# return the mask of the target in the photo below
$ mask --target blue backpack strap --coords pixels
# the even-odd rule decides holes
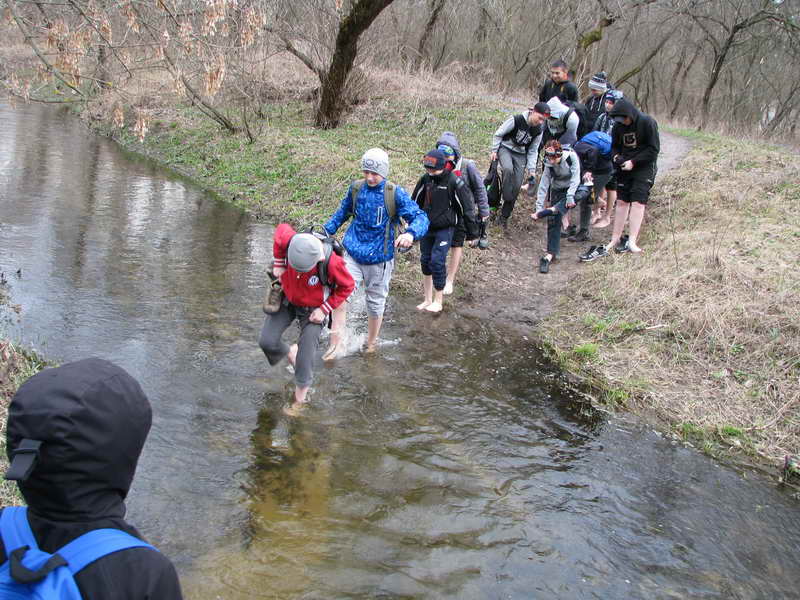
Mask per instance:
[[[108,528],[91,531],[77,538],[60,549],[57,553],[67,561],[70,571],[74,575],[90,564],[102,557],[125,549],[142,547],[156,550],[153,546],[121,530]]]
[[[0,516],[0,532],[7,557],[12,551],[24,546],[27,546],[32,549],[39,549],[27,519],[27,507],[5,507]]]

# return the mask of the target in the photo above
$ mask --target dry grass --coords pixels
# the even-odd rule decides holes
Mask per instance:
[[[662,180],[651,202],[643,243],[647,253],[639,257],[622,255],[588,267],[573,288],[575,292],[547,321],[547,331],[558,347],[569,349],[590,341],[600,344],[597,357],[579,366],[583,373],[605,382],[606,395],[618,399],[633,398],[632,405],[655,412],[657,416],[680,428],[708,433],[736,448],[754,451],[771,459],[800,452],[800,278],[797,266],[800,247],[800,219],[796,211],[800,190],[796,177],[800,160],[795,154],[756,143],[714,138],[699,142],[680,170]],[[564,323],[578,320],[577,327],[564,328]],[[564,358],[575,354],[562,350]]]

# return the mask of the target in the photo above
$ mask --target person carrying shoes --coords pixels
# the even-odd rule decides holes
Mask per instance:
[[[536,212],[530,215],[535,221],[547,217],[547,252],[540,260],[539,269],[540,273],[548,273],[551,262],[558,256],[560,248],[562,219],[569,209],[575,206],[575,195],[580,183],[580,161],[574,151],[562,148],[561,143],[556,140],[550,140],[545,144],[544,153],[544,166],[537,193]],[[544,209],[545,201],[549,196],[549,207]]]
[[[259,344],[270,365],[275,365],[285,357],[294,368],[295,379],[294,406],[299,406],[306,402],[306,395],[313,379],[313,362],[324,323],[333,310],[342,305],[354,290],[355,284],[341,257],[332,251],[326,267],[328,285],[322,285],[320,266],[326,259],[322,241],[313,233],[297,233],[289,224],[278,225],[274,235],[273,252],[273,275],[280,279],[285,298],[277,313],[267,315],[260,335]],[[298,343],[289,347],[281,339],[284,332],[296,318],[301,330]]]

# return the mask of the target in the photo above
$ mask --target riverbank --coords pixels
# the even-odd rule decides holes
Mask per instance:
[[[791,300],[797,294],[790,250],[797,217],[782,214],[781,204],[789,205],[797,191],[790,177],[796,160],[777,149],[711,136],[694,136],[695,148],[682,168],[658,180],[642,238],[647,252],[641,257],[621,256],[584,266],[573,259],[584,247],[566,243],[561,258],[546,277],[535,271],[545,230],[528,219],[530,200],[521,199],[508,230],[490,229],[491,250],[484,252],[467,250],[455,292],[445,308],[515,325],[521,334],[539,336],[561,364],[587,386],[594,402],[648,414],[713,453],[723,445],[733,453],[774,459],[799,450],[797,424],[791,417],[797,394],[797,352]],[[124,145],[191,176],[260,219],[307,224],[323,221],[335,210],[350,180],[359,176],[358,159],[365,148],[378,145],[388,149],[392,158],[391,179],[410,189],[421,172],[418,160],[444,130],[457,131],[464,151],[485,173],[491,133],[504,118],[524,105],[488,98],[479,90],[462,90],[452,81],[433,82],[376,73],[374,87],[382,90],[357,107],[343,127],[325,132],[311,127],[311,103],[295,92],[264,106],[255,139],[224,133],[190,107],[161,107],[151,111],[150,131],[142,144],[128,130],[110,132]],[[419,293],[418,257],[412,253],[399,258],[394,292]],[[594,233],[598,242],[607,240],[609,229]]]
[[[6,424],[9,404],[18,387],[31,376],[45,367],[46,363],[37,355],[4,338],[0,328],[0,439],[5,440]],[[22,500],[17,490],[16,484],[0,478],[0,506],[6,506],[12,504],[19,504]],[[7,295],[4,290],[0,287],[0,322],[12,317],[4,313],[14,314],[16,308],[9,304]],[[4,448],[0,455],[0,474],[5,472],[8,467],[8,462]]]
[[[796,178],[800,157],[779,147],[684,131],[696,141],[680,169],[664,177],[655,189],[641,243],[646,252],[640,256],[618,255],[584,266],[541,326],[553,356],[591,388],[593,400],[653,416],[705,451],[715,455],[723,449],[734,458],[762,457],[781,465],[784,455],[800,452],[800,325],[800,275],[796,267],[800,220],[790,208],[800,200],[800,187]]]

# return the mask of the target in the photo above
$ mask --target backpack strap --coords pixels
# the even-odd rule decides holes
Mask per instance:
[[[324,258],[317,263],[318,274],[322,285],[329,288],[331,287],[328,277],[328,268],[333,252],[332,244],[323,242]]]
[[[116,529],[106,528],[91,531],[75,539],[61,548],[57,553],[67,561],[69,570],[74,575],[90,564],[107,555],[123,550],[133,548],[148,548],[157,551],[155,547],[123,531]]]
[[[361,188],[365,182],[365,179],[360,179],[353,182],[351,186],[351,207],[350,214],[355,218],[357,215],[356,208],[357,204],[356,202],[359,192]]]
[[[0,516],[0,532],[7,556],[10,556],[11,552],[21,547],[27,546],[31,549],[38,549],[38,545],[36,541],[27,519],[27,507],[14,507],[5,507]]]
[[[385,231],[384,242],[384,255],[388,255],[389,246],[391,235],[394,231],[394,223],[393,223],[396,212],[396,200],[395,196],[396,192],[396,187],[394,183],[387,181],[384,190],[384,201],[387,211],[388,218]]]

